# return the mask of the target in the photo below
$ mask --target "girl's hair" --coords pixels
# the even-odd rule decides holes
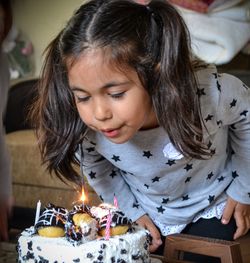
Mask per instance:
[[[166,131],[175,147],[186,156],[197,158],[203,158],[208,155],[206,146],[202,142],[202,124],[200,118],[198,97],[192,55],[190,51],[190,38],[185,23],[174,7],[166,1],[154,0],[146,6],[127,0],[92,0],[81,6],[74,14],[66,26],[48,46],[39,88],[39,97],[33,108],[32,118],[37,129],[43,161],[47,164],[49,171],[54,171],[60,179],[65,178],[76,182],[80,179],[74,168],[74,163],[78,163],[75,156],[78,144],[82,142],[87,126],[81,121],[77,111],[72,93],[69,88],[66,65],[68,61],[74,62],[87,50],[98,48],[110,56],[108,60],[121,70],[127,68],[134,69],[151,98],[159,123]]]

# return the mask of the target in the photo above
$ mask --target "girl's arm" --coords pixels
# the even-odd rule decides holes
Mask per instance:
[[[237,227],[234,237],[234,240],[247,233],[250,228],[250,178],[249,174],[250,170],[250,88],[248,87],[238,79],[227,74],[222,82],[221,99],[219,106],[219,108],[223,114],[221,116],[224,124],[229,126],[229,144],[232,150],[232,182],[227,190],[228,198],[227,203],[222,218],[222,223],[227,224],[232,216],[235,218]]]

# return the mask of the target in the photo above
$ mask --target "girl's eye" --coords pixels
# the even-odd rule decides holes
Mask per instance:
[[[90,96],[80,97],[76,96],[76,99],[78,103],[81,102],[87,102],[90,98]]]
[[[124,96],[125,92],[119,92],[121,93],[116,93],[110,94],[111,97],[115,99],[118,99]]]

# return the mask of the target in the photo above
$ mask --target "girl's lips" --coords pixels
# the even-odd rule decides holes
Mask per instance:
[[[102,133],[107,137],[112,138],[118,136],[119,132],[119,129],[116,129],[112,130],[102,130]]]

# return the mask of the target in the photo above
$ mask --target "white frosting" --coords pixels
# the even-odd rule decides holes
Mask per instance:
[[[134,232],[112,237],[108,241],[103,238],[94,240],[80,245],[74,246],[64,237],[60,238],[47,238],[34,234],[34,228],[31,227],[22,232],[18,242],[18,253],[19,255],[18,262],[46,262],[50,263],[55,262],[60,263],[65,262],[73,262],[90,263],[97,262],[102,263],[106,262],[134,263],[138,262],[150,263],[150,259],[148,249],[148,231],[138,226],[134,226]]]

